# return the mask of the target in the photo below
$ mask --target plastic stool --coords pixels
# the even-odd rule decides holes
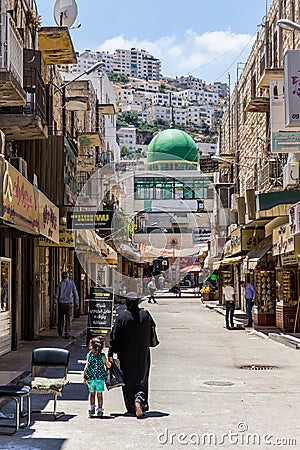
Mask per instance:
[[[12,398],[15,402],[15,412],[14,417],[1,417],[0,418],[7,420],[15,418],[15,424],[0,424],[0,428],[14,428],[14,431],[12,433],[8,433],[0,432],[2,434],[12,435],[21,428],[27,427],[30,423],[30,388],[26,386],[21,387],[16,385],[5,385],[0,387],[0,398]],[[27,411],[25,414],[23,411],[23,400],[26,396],[27,400]],[[21,424],[20,419],[25,417],[27,419]]]

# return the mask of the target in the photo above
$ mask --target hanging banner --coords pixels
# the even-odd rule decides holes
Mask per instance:
[[[270,79],[270,108],[271,130],[271,151],[275,153],[279,153],[296,152],[300,151],[300,128],[298,127],[288,128],[285,124],[285,113],[284,90],[284,80],[280,78]]]
[[[289,208],[289,221],[290,233],[292,236],[300,233],[300,202]]]
[[[299,71],[300,63],[300,50],[287,50],[284,56],[284,78],[285,100],[285,123],[287,127],[300,127],[300,75]]]
[[[16,169],[7,161],[5,159],[2,166],[2,192],[1,201],[2,205],[1,210],[1,218],[7,222],[11,226],[31,234],[38,234],[39,230],[38,215],[38,189],[32,184]]]
[[[59,243],[59,209],[40,191],[38,191],[39,221],[39,233],[43,236],[47,238],[51,241],[57,244]]]

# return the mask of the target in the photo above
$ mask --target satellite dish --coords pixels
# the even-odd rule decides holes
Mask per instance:
[[[78,14],[78,10],[77,5],[75,0],[56,0],[56,2],[54,8],[54,17],[55,21],[58,26],[71,27],[74,23],[76,19]]]

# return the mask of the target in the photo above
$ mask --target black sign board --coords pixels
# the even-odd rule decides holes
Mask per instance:
[[[217,172],[219,169],[218,165],[218,161],[213,160],[210,156],[201,156],[200,159],[200,171],[202,171],[204,173],[210,173]]]
[[[113,313],[113,290],[108,288],[104,289],[99,287],[92,288],[90,293],[88,314],[87,337],[87,345],[91,338],[96,337],[100,335],[108,335],[108,334],[112,327]]]
[[[73,212],[67,211],[67,229],[102,229],[111,230],[111,224],[114,212],[109,210],[103,211],[98,211],[89,210],[85,211],[79,211]]]

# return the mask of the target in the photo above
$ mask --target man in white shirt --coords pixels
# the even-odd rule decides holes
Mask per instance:
[[[229,330],[234,328],[233,318],[235,307],[235,292],[231,282],[229,282],[223,289],[223,296],[225,300],[226,310],[226,316],[225,314],[226,322],[226,328]],[[230,321],[230,326],[229,324]]]

